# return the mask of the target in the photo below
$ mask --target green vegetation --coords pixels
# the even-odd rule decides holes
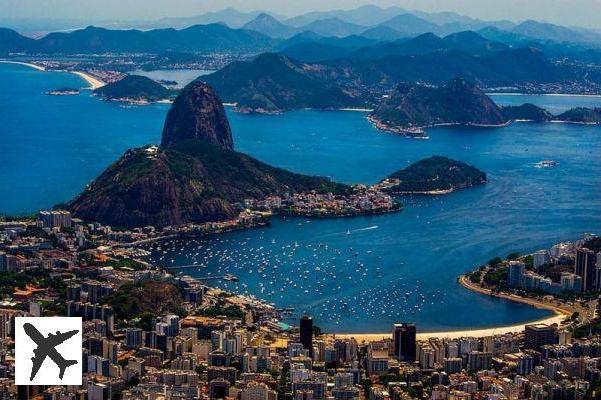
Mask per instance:
[[[545,122],[549,121],[554,117],[549,112],[544,109],[530,103],[526,103],[519,106],[506,106],[501,109],[506,118],[513,121],[518,120],[524,120],[536,122]]]
[[[468,277],[471,282],[476,284],[480,283],[482,275],[482,271],[481,270],[477,270],[468,274]]]
[[[483,280],[486,284],[490,286],[494,286],[500,288],[506,287],[507,283],[508,275],[508,268],[509,267],[505,266],[496,267],[488,269],[483,278]]]
[[[502,263],[503,262],[502,258],[498,257],[492,258],[494,259],[489,260],[487,264],[492,267],[494,267]]]
[[[460,189],[482,184],[486,182],[486,174],[476,168],[465,163],[441,156],[434,156],[414,163],[409,166],[390,175],[390,179],[398,179],[400,183],[389,189],[392,192],[423,192]]]
[[[580,339],[586,337],[590,335],[596,335],[601,334],[601,319],[597,318],[592,320],[587,324],[581,325],[574,329],[573,334],[575,338]]]
[[[601,123],[601,108],[592,108],[576,107],[578,108],[573,108],[563,113],[558,115],[555,119],[562,121],[572,122],[579,123],[584,123],[597,124]]]
[[[243,319],[245,314],[242,308],[236,305],[230,305],[228,306],[214,306],[200,310],[199,309],[197,313],[204,316],[211,317],[226,316],[224,317],[239,319]]]
[[[312,191],[341,193],[350,190],[348,186],[335,183],[326,178],[301,175],[268,165],[241,153],[229,150],[200,139],[190,139],[159,151],[151,158],[145,149],[129,150],[122,158],[112,165],[91,184],[88,189],[70,203],[69,208],[80,218],[104,223],[113,226],[137,227],[151,224],[156,226],[177,225],[188,222],[201,222],[231,219],[238,215],[239,210],[233,205],[249,198],[261,199],[269,195],[284,195],[288,193]]]
[[[140,318],[141,322],[146,324],[151,315],[158,315],[168,313],[175,313],[180,307],[183,301],[182,296],[179,290],[175,285],[168,283],[152,281],[148,281],[141,284],[127,284],[123,285],[115,292],[103,299],[103,302],[113,307],[117,319],[127,319]]]
[[[235,62],[216,72],[207,76],[203,76],[202,80],[213,86],[223,99],[228,102],[237,102],[239,107],[254,111],[261,109],[268,112],[274,112],[302,108],[335,109],[344,107],[363,106],[363,102],[329,82],[307,72],[303,65],[280,54],[265,53],[248,62]]]
[[[137,100],[142,100],[152,102],[170,98],[173,94],[171,91],[159,83],[147,77],[135,75],[129,75],[116,82],[108,84],[100,88],[93,90],[95,94],[105,99],[114,100],[124,99]]]
[[[140,271],[146,268],[143,264],[137,261],[127,258],[122,259],[111,259],[105,262],[104,261],[104,265],[113,267],[113,268],[118,270],[127,269],[136,271]]]
[[[378,106],[370,116],[392,129],[405,129],[415,127],[425,127],[440,124],[464,124],[497,125],[504,124],[507,120],[497,105],[485,94],[474,85],[456,77],[445,86],[436,87],[421,85],[400,84],[389,97]]]
[[[66,285],[63,279],[59,277],[51,277],[49,271],[44,269],[32,269],[19,272],[0,272],[0,298],[12,296],[14,288],[19,288],[24,289],[28,285],[32,285],[41,288],[49,288],[55,291],[59,296],[59,297],[64,299],[66,295]]]

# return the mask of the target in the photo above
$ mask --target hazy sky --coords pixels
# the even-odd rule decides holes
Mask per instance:
[[[260,9],[291,16],[308,11],[342,8],[352,8],[365,4],[375,4],[383,6],[396,5],[410,9],[417,9],[427,11],[455,11],[462,14],[483,19],[504,19],[515,20],[534,19],[547,21],[565,25],[584,26],[601,29],[601,0],[296,0],[292,1],[276,0],[0,0],[0,18],[75,19],[92,22],[105,19],[118,20],[136,20],[157,19],[163,17],[196,15],[208,11],[232,7],[245,11]]]

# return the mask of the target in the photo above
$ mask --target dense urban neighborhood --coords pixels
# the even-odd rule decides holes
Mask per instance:
[[[601,344],[596,305],[597,286],[586,287],[590,267],[599,271],[598,238],[589,236],[575,243],[562,243],[524,258],[513,254],[510,261],[496,260],[469,276],[470,281],[491,284],[497,269],[503,270],[497,284],[504,288],[537,289],[558,295],[573,293],[572,303],[580,303],[582,315],[564,315],[559,324],[533,323],[519,331],[481,337],[443,333],[423,336],[411,322],[394,324],[389,335],[338,335],[321,331],[306,314],[294,326],[284,322],[283,315],[291,310],[280,309],[255,297],[239,295],[213,287],[205,281],[159,269],[142,261],[144,250],[133,245],[174,235],[189,234],[165,228],[161,233],[151,227],[125,231],[74,219],[68,211],[41,211],[36,218],[6,221],[0,224],[0,271],[2,302],[0,312],[1,385],[4,398],[40,396],[45,399],[159,399],[216,399],[263,400],[288,399],[301,400],[468,399],[575,399],[594,398],[601,383]],[[83,318],[82,362],[85,374],[82,387],[14,386],[14,319],[20,316],[75,316]],[[542,277],[536,287],[531,286],[537,279],[531,269],[548,271],[554,265],[572,266],[573,272],[561,271],[559,285]],[[221,279],[238,279],[230,275]]]

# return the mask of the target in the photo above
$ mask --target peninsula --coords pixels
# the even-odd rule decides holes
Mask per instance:
[[[77,217],[116,226],[132,227],[149,225],[160,226],[175,226],[191,222],[202,222],[232,219],[241,211],[237,204],[241,204],[246,199],[262,199],[268,196],[302,192],[337,193],[348,191],[348,186],[334,183],[325,178],[305,176],[270,166],[244,154],[234,151],[231,130],[220,99],[208,85],[198,81],[187,86],[175,100],[166,118],[160,147],[154,146],[126,151],[124,156],[108,168],[77,197],[68,205]]]
[[[103,86],[98,88],[94,89],[93,94],[105,100],[118,101],[140,104],[148,103],[172,99],[174,92],[168,89],[159,83],[147,77],[136,75],[126,75],[123,79]]]
[[[434,87],[421,85],[399,84],[386,99],[371,113],[369,117],[376,127],[380,129],[409,136],[425,136],[424,128],[441,125],[485,126],[489,127],[506,125],[507,121],[500,108],[484,93],[473,84],[461,78],[456,78],[444,86]]]

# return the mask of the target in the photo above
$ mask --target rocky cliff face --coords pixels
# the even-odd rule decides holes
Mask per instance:
[[[399,130],[430,126],[440,124],[456,124],[494,126],[504,124],[507,120],[497,105],[485,94],[474,85],[460,78],[450,81],[446,86],[436,87],[400,84],[391,95],[377,107],[371,115],[372,119],[377,122],[379,127],[392,130]]]
[[[232,150],[233,142],[228,122],[220,101],[211,88],[201,82],[194,82],[184,89],[173,105],[166,119],[161,147],[150,147],[130,150],[120,159],[110,166],[79,195],[69,203],[69,207],[76,216],[85,220],[121,227],[158,226],[175,226],[191,222],[201,222],[225,220],[236,216],[240,210],[237,204],[248,198],[261,199],[267,196],[314,190],[318,192],[337,192],[347,190],[346,186],[333,183],[325,178],[305,176],[270,166],[241,153]]]
[[[230,126],[221,101],[213,89],[207,84],[197,81],[184,88],[173,104],[167,115],[163,130],[161,146],[168,147],[185,140],[192,139],[200,139],[227,149],[233,150],[233,140]]]

